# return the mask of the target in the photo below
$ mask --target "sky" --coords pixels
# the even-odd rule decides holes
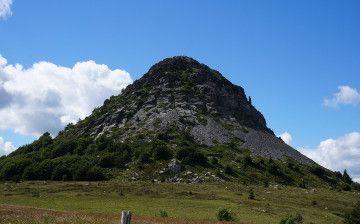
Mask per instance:
[[[0,154],[7,154],[18,147],[31,142],[44,132],[49,131],[54,135],[68,123],[86,117],[109,96],[118,94],[123,88],[146,73],[150,66],[162,59],[177,55],[189,56],[219,71],[233,83],[244,87],[247,95],[251,96],[253,103],[264,115],[270,128],[289,144],[325,167],[335,170],[347,169],[356,180],[360,180],[360,16],[360,1],[341,1],[334,0],[302,1],[230,0],[226,1],[206,0],[189,1],[143,0],[120,1],[116,0],[76,0],[47,1],[43,0],[0,0]]]

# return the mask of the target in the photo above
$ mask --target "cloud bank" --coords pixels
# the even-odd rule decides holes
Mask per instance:
[[[32,65],[32,67],[24,69],[22,65],[16,64],[17,65],[8,64],[6,59],[0,55],[0,129],[10,129],[20,134],[35,135],[39,135],[47,131],[53,134],[55,134],[70,122],[75,122],[88,116],[94,108],[102,105],[103,101],[113,95],[119,94],[122,89],[133,82],[127,71],[117,69],[111,70],[107,65],[97,64],[93,61],[78,62],[71,68],[56,65],[49,62],[39,62]]]
[[[11,142],[5,142],[3,138],[1,136],[0,138],[0,156],[9,154],[11,152],[15,150],[15,148]]]
[[[355,181],[360,182],[360,132],[353,132],[345,135],[339,138],[335,139],[328,139],[321,141],[318,147],[314,149],[301,149],[300,151],[304,154],[323,166],[336,171],[341,171],[347,169],[350,174],[354,179]]]
[[[4,19],[12,15],[11,7],[12,3],[12,0],[0,0],[0,18]]]
[[[346,105],[350,105],[355,106],[359,104],[360,102],[360,95],[357,89],[349,87],[350,86],[339,86],[338,88],[339,90],[340,91],[334,94],[332,99],[325,99],[323,103],[324,106],[329,107],[335,107],[341,104]]]

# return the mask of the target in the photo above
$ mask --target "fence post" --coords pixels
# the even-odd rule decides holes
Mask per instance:
[[[120,224],[130,224],[131,220],[131,211],[122,211],[121,214]]]

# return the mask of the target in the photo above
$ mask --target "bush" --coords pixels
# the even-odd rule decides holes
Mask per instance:
[[[228,164],[225,168],[225,173],[229,175],[234,175],[235,173],[234,169],[230,166]]]
[[[164,210],[160,210],[159,213],[160,217],[168,217],[168,213]]]
[[[203,165],[207,164],[207,157],[203,154],[202,153],[190,148],[186,147],[185,148],[181,148],[177,153],[176,157],[180,160],[185,164],[190,165]]]
[[[250,189],[248,199],[255,200],[255,195],[253,189]]]
[[[1,164],[0,169],[0,179],[7,180],[17,180],[21,179],[24,169],[28,166],[33,162],[31,159],[24,158],[18,157],[20,158],[13,157],[15,158],[12,158],[7,161],[6,160]]]
[[[57,165],[53,171],[51,178],[52,180],[56,180],[58,181],[63,180],[61,181],[71,180],[71,174],[69,170],[64,166],[62,165]]]
[[[100,168],[96,166],[94,167],[93,167],[88,170],[86,176],[87,174],[87,180],[93,181],[97,181],[104,180],[106,179],[104,174]]]
[[[140,163],[150,163],[151,161],[151,155],[147,152],[141,152],[139,156],[139,159],[138,159]]]
[[[282,220],[281,220],[279,224],[302,224],[303,222],[303,218],[300,214],[296,214],[296,215],[293,216],[293,215],[290,216]]]
[[[351,191],[351,186],[348,184],[343,184],[342,186],[342,190],[345,191]]]
[[[251,154],[246,154],[245,156],[244,154],[243,161],[243,166],[246,167],[251,166],[253,165],[253,161],[250,155]]]
[[[153,155],[156,160],[167,160],[172,158],[173,156],[173,154],[171,150],[164,144],[160,144],[160,145],[155,146],[153,150]]]
[[[224,208],[220,208],[217,213],[216,216],[218,221],[233,221],[235,220],[235,216],[233,212],[231,210]]]
[[[211,160],[211,164],[214,165],[218,165],[219,164],[219,160],[215,157],[212,157]]]

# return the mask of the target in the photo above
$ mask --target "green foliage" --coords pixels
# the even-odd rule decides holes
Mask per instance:
[[[21,157],[17,157],[15,158],[10,160],[8,159],[3,161],[1,165],[0,166],[0,179],[7,180],[17,180],[21,179],[24,169],[28,166],[33,162],[31,159]]]
[[[352,179],[347,172],[346,168],[343,173],[342,178],[345,183],[349,184],[349,185],[353,183],[353,180]]]
[[[165,144],[160,141],[155,141],[153,144],[153,157],[157,160],[167,160],[172,158],[173,157],[173,153]]]
[[[217,212],[216,217],[218,221],[234,221],[235,219],[235,215],[231,210],[224,208],[219,208]]]
[[[355,206],[350,212],[345,214],[344,219],[344,224],[359,224],[360,222],[360,202],[358,202]]]
[[[150,163],[151,161],[151,154],[148,152],[144,150],[145,151],[141,151],[138,157],[139,164],[140,163]]]
[[[160,217],[164,217],[162,218],[168,217],[168,213],[164,210],[159,210],[159,213]]]
[[[303,217],[299,214],[295,214],[297,215],[290,215],[290,216],[286,218],[281,220],[279,224],[302,224],[304,222]]]
[[[350,185],[346,183],[345,182],[342,186],[342,190],[345,191],[351,191],[351,185]]]
[[[185,164],[190,165],[206,165],[208,161],[206,156],[200,152],[195,149],[197,148],[183,147],[185,148],[181,148],[177,153],[176,157],[180,160]]]
[[[249,192],[249,194],[248,199],[255,200],[255,195],[253,189],[251,188]]]
[[[20,147],[15,151],[10,154],[12,156],[24,154],[29,153],[34,151],[38,151],[42,148],[43,148],[47,147],[53,143],[53,139],[52,138],[48,132],[46,132],[37,140],[35,141],[31,144],[25,145]]]
[[[56,180],[58,181],[63,180],[61,181],[71,180],[71,173],[69,169],[63,165],[62,164],[57,166],[56,166],[51,176],[51,180]]]
[[[179,159],[186,169],[194,171],[201,166],[221,179],[229,181],[240,181],[249,184],[263,184],[267,187],[269,182],[279,183],[287,185],[306,187],[330,186],[334,189],[351,190],[359,189],[359,185],[355,183],[347,184],[347,174],[335,173],[316,166],[310,167],[288,158],[283,161],[258,157],[252,157],[249,150],[239,150],[240,141],[222,145],[207,146],[196,144],[188,134],[182,132],[175,127],[156,133],[141,132],[135,136],[131,136],[123,142],[119,142],[118,131],[104,134],[96,138],[89,136],[77,136],[73,129],[77,126],[69,126],[69,128],[53,140],[47,132],[37,140],[30,144],[22,147],[8,156],[0,157],[0,180],[75,180],[102,180],[111,177],[124,178],[128,172],[122,169],[126,168],[132,172],[140,171],[139,180],[165,179],[167,174],[161,175],[157,171],[167,166],[164,161],[175,157]],[[156,136],[150,142],[147,136]]]
[[[229,165],[228,164],[225,168],[225,173],[229,175],[234,175],[235,174],[235,170]]]
[[[211,164],[216,166],[217,165],[219,164],[219,160],[215,157],[212,157],[210,163],[211,161]]]

